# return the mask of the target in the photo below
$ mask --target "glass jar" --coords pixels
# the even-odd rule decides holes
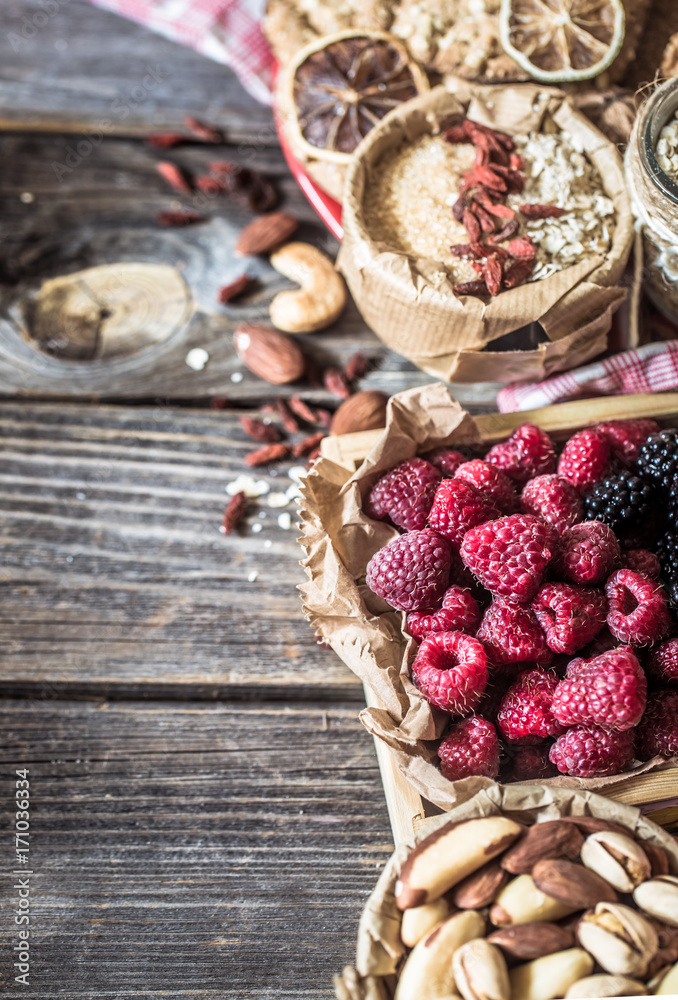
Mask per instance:
[[[669,319],[678,322],[678,173],[674,180],[660,166],[655,152],[662,128],[673,119],[678,108],[678,78],[672,78],[655,90],[641,108],[636,118],[625,156],[625,172],[633,211],[642,234],[644,257],[644,289],[654,303]]]

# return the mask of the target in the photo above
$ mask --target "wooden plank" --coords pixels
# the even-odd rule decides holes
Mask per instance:
[[[511,413],[480,413],[475,416],[482,444],[490,444],[504,439],[525,421],[535,423],[557,438],[568,435],[578,428],[605,420],[650,417],[660,420],[674,419],[678,413],[678,392],[663,392],[604,397],[594,399],[576,400],[541,408]],[[370,430],[329,437],[323,440],[321,450],[324,457],[352,471],[365,457],[378,440],[383,430]],[[449,389],[454,396],[453,386]]]
[[[393,847],[371,739],[359,723],[355,704],[296,703],[285,703],[197,705],[193,704],[0,701],[3,830],[14,828],[15,768],[29,768],[31,907],[33,913],[30,986],[16,986],[23,996],[41,1000],[58,993],[71,999],[170,997],[186,1000],[332,998],[332,975],[353,962],[359,913]],[[0,961],[0,977],[10,976],[13,944],[7,924]],[[5,873],[16,867],[14,845],[6,835],[2,853]],[[14,898],[8,881],[5,900]]]
[[[317,647],[310,626],[303,620],[297,586],[303,582],[294,502],[278,507],[294,484],[287,471],[300,460],[252,470],[243,461],[256,444],[243,433],[236,415],[216,411],[11,404],[0,404],[0,536],[4,553],[0,573],[0,648],[3,665],[0,692],[134,693],[140,689],[172,696],[220,697],[226,693],[260,697],[295,690],[295,697],[362,697],[359,682],[334,653]],[[270,493],[252,502],[243,524],[231,536],[220,534],[227,485],[244,472],[263,482]],[[288,530],[277,523],[281,513],[292,523]]]
[[[278,146],[270,110],[245,92],[230,69],[130,21],[93,6],[88,0],[13,0],[0,6],[0,62],[3,68],[0,84],[0,115],[4,127],[53,128],[80,131],[99,129],[104,122],[112,134],[143,135],[150,130],[177,130],[186,114],[204,118],[224,128],[231,142],[253,141],[258,148]]]

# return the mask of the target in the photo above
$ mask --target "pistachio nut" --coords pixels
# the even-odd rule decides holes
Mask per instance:
[[[647,855],[636,841],[624,835],[608,831],[600,831],[587,837],[581,849],[581,860],[584,865],[601,876],[610,884],[621,892],[630,893],[651,875],[651,865]]]
[[[604,970],[613,974],[641,978],[645,976],[650,962],[658,948],[658,937],[655,929],[649,921],[636,911],[622,904],[603,902],[596,904],[595,909],[583,915],[577,927],[577,936],[580,943],[599,963]]]
[[[401,924],[401,940],[408,947],[413,947],[427,934],[435,927],[451,915],[452,908],[445,897],[441,897],[431,903],[404,911]]]
[[[669,873],[669,868],[668,857],[665,850],[661,847],[647,840],[642,840],[641,845],[651,865],[651,873],[652,877],[664,875]]]
[[[394,1000],[437,1000],[441,997],[456,994],[456,990],[452,959],[454,952],[465,943],[484,934],[486,922],[477,911],[465,910],[450,917],[431,931],[417,943],[407,959],[399,979]]]
[[[654,996],[663,980],[671,970],[671,964],[667,964],[659,968],[658,971],[647,980],[647,987],[650,995]]]
[[[490,921],[496,926],[503,927],[519,924],[546,921],[555,921],[574,912],[577,908],[568,906],[546,895],[537,888],[531,876],[524,874],[516,877],[502,889],[490,911]]]
[[[678,992],[678,962],[668,970],[655,989],[655,995],[660,996],[675,996]]]
[[[457,989],[465,1000],[510,1000],[511,994],[508,971],[505,959],[499,949],[481,937],[466,943],[455,951],[452,961],[454,975]]]
[[[574,934],[562,926],[546,922],[522,924],[501,928],[490,934],[487,939],[490,943],[495,944],[510,958],[522,961],[527,961],[574,947]]]
[[[648,914],[673,926],[678,926],[678,876],[664,875],[659,877],[646,881],[634,890],[633,897],[638,907]]]
[[[558,997],[564,997],[571,985],[592,973],[594,961],[582,948],[573,948],[543,957],[516,967],[510,972],[511,996],[520,1000],[553,1000]]]
[[[403,910],[433,901],[464,878],[484,865],[511,845],[525,829],[519,824],[502,816],[490,816],[459,823],[453,822],[444,825],[424,839],[407,858],[395,887],[396,906]]]
[[[605,975],[593,975],[584,978],[572,985],[565,995],[565,1000],[599,1000],[603,998],[637,996],[644,996],[648,995],[647,987],[640,981],[621,976]]]

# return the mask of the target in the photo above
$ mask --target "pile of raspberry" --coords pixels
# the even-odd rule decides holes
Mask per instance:
[[[653,420],[640,419],[602,423],[573,434],[559,452],[546,432],[531,423],[521,424],[508,440],[491,448],[482,458],[444,446],[399,464],[375,483],[363,501],[367,516],[394,524],[402,533],[373,556],[366,569],[366,585],[393,608],[406,614],[404,629],[419,645],[411,665],[411,680],[431,704],[451,718],[438,750],[442,773],[451,780],[478,774],[507,781],[548,778],[561,773],[585,778],[617,774],[638,760],[678,755],[678,629],[661,556],[667,514],[678,488],[667,462],[678,466],[678,431],[662,431]],[[676,443],[667,460],[666,434]]]

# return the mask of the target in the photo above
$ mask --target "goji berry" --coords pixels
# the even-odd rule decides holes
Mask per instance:
[[[488,290],[492,296],[498,295],[501,289],[501,285],[503,274],[502,266],[495,257],[491,257],[486,260],[483,270],[483,274]]]
[[[559,207],[554,205],[533,203],[526,203],[519,206],[519,210],[527,219],[543,219],[553,217],[560,217],[565,213],[565,209]]]

